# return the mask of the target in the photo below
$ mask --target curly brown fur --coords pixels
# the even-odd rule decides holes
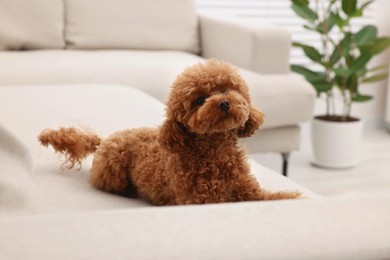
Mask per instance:
[[[238,138],[251,136],[263,122],[264,114],[252,106],[247,85],[236,70],[228,64],[213,59],[186,69],[173,83],[166,110],[166,119],[160,128],[143,128],[120,131],[101,141],[96,135],[84,133],[72,128],[44,131],[39,137],[43,145],[51,144],[57,152],[66,153],[71,167],[90,153],[95,152],[91,172],[90,181],[95,187],[112,193],[141,196],[156,205],[194,204],[261,200],[288,199],[301,197],[298,192],[281,192],[273,193],[262,189],[250,172],[246,154],[238,145]]]
[[[38,137],[41,144],[47,147],[50,144],[56,151],[61,153],[65,155],[66,159],[65,166],[68,168],[73,168],[77,164],[81,166],[81,161],[88,156],[88,154],[95,152],[100,143],[100,138],[96,135],[90,132],[83,131],[73,128],[61,128],[57,131],[49,129],[44,130]]]

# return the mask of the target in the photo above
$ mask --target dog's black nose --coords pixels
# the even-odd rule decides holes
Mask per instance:
[[[225,100],[220,102],[219,102],[218,106],[222,111],[227,112],[230,108],[230,102]]]

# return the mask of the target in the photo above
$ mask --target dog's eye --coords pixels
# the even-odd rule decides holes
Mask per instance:
[[[201,106],[205,103],[206,97],[202,96],[200,97],[196,100],[196,104],[199,106]]]

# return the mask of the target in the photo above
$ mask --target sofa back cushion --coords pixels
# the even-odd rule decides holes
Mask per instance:
[[[31,49],[54,48],[56,49],[64,47],[64,40],[63,36],[64,28],[63,16],[64,8],[63,0],[0,0],[0,50],[14,50]]]
[[[199,49],[198,45],[197,24],[197,19],[194,4],[192,0],[66,0],[66,40],[67,48],[76,49],[116,49],[179,50],[196,53]]]

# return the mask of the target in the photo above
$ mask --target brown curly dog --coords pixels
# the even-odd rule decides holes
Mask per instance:
[[[251,175],[245,152],[238,145],[238,138],[251,136],[263,122],[263,113],[252,106],[247,85],[236,70],[229,64],[215,60],[209,60],[204,63],[200,63],[186,69],[173,83],[166,110],[166,118],[161,127],[132,129],[118,132],[105,139],[101,140],[97,135],[72,128],[62,128],[58,130],[44,130],[39,137],[41,144],[53,146],[55,150],[66,155],[70,169],[89,154],[95,152],[91,172],[90,181],[96,187],[106,191],[128,196],[139,196],[156,205],[194,204],[298,198],[301,195],[297,192],[280,192],[274,193],[261,189],[255,178]]]

